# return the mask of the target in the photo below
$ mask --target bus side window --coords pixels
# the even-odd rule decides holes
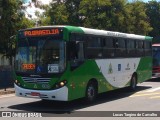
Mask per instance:
[[[114,43],[112,37],[105,37],[107,38],[103,38],[103,57],[106,58],[110,58],[114,57],[114,52],[115,48],[114,47]]]
[[[136,51],[137,57],[145,56],[144,55],[144,48],[143,41],[138,41],[137,39],[136,43],[137,45],[136,46],[137,50]]]
[[[75,41],[76,39],[76,34],[75,33],[71,33],[70,35],[70,39],[71,41]]]
[[[151,46],[151,42],[149,41],[145,41],[144,43],[145,55],[146,56],[151,56],[152,54]]]
[[[117,39],[115,38],[113,38],[114,42],[113,40],[114,44],[114,47],[117,48],[119,47],[119,44]]]
[[[68,50],[69,48],[69,59],[72,60],[77,59],[78,61],[78,59],[84,59],[84,56],[83,57],[83,58],[82,57],[82,52],[83,54],[83,55],[85,54],[83,52],[85,52],[81,50],[83,49],[78,49],[83,47],[82,44],[80,44],[78,43],[83,41],[83,38],[84,36],[80,34],[76,33],[71,33],[70,36],[70,40]]]
[[[69,55],[71,66],[71,70],[73,70],[80,66],[84,61],[84,46],[83,42],[76,41],[72,42],[73,41],[69,42],[71,44],[67,47],[69,47]]]
[[[126,46],[125,39],[121,38],[115,38],[115,49],[116,47],[115,51],[116,57],[125,57],[126,55]]]
[[[78,52],[77,50],[78,54],[77,52],[78,56],[78,61],[82,61],[80,62],[84,61],[84,42],[80,42],[77,44]]]
[[[136,56],[135,47],[135,40],[131,39],[127,39],[126,43],[127,45],[127,57],[135,57]]]
[[[84,38],[83,34],[75,33],[71,33],[70,36],[70,41],[83,41],[83,36]]]
[[[86,50],[87,54],[87,58],[89,59],[102,58],[102,42],[100,37],[96,36],[88,36],[86,42],[87,40],[87,46]]]

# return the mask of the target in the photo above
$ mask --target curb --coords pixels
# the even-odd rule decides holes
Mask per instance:
[[[11,94],[15,93],[15,90],[5,90],[7,91],[3,90],[0,90],[0,97],[2,95]]]

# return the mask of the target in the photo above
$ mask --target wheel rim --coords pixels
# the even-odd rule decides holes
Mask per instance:
[[[87,91],[87,95],[90,100],[94,99],[95,95],[95,89],[93,85],[92,85],[90,86],[89,86]]]

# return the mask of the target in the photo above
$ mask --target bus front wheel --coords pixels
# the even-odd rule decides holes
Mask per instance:
[[[86,90],[86,101],[88,102],[92,102],[96,99],[97,93],[97,85],[93,82],[92,81],[88,83]]]

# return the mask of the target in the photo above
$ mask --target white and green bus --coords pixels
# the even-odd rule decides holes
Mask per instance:
[[[152,52],[151,48],[152,37],[139,35],[116,32],[71,26],[45,26],[41,27],[19,30],[17,37],[17,50],[15,60],[15,70],[16,74],[15,87],[16,95],[22,97],[28,97],[37,98],[45,100],[69,101],[84,97],[88,101],[92,101],[96,98],[97,94],[128,86],[131,90],[135,89],[137,84],[151,78],[152,74]]]

